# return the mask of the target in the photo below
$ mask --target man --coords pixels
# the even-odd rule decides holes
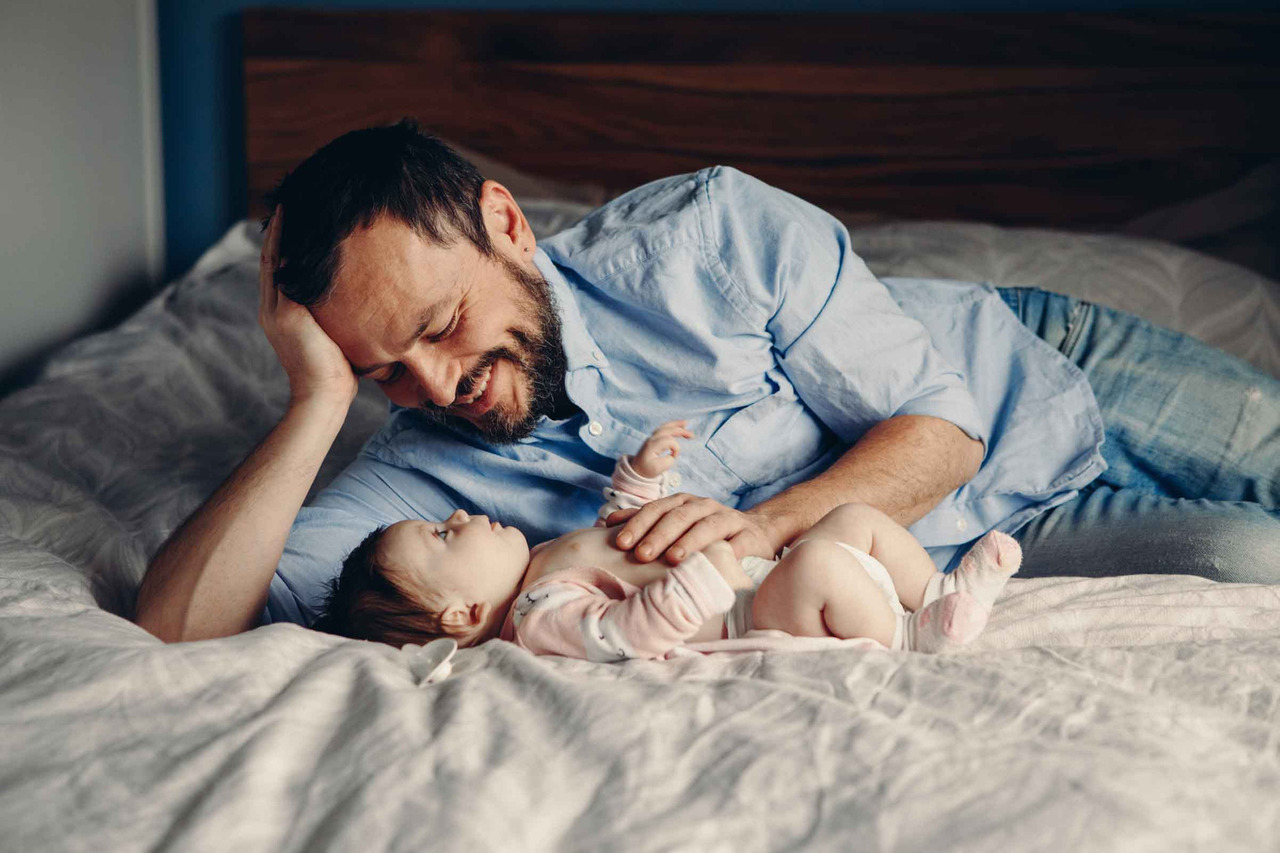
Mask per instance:
[[[166,640],[222,636],[277,619],[309,624],[343,558],[371,529],[404,518],[445,518],[456,506],[516,525],[535,542],[591,523],[614,459],[661,421],[685,417],[697,437],[681,455],[683,489],[619,521],[618,547],[674,562],[716,540],[727,539],[738,555],[770,556],[838,503],[867,502],[910,527],[942,567],[990,528],[1019,532],[1032,573],[1183,569],[1243,579],[1280,535],[1276,519],[1280,446],[1277,383],[1220,353],[1114,312],[1044,293],[921,280],[876,280],[848,247],[846,231],[828,214],[733,170],[719,168],[655,182],[625,195],[539,247],[513,196],[438,142],[404,123],[347,134],[320,150],[281,183],[263,251],[260,320],[290,379],[291,402],[280,424],[156,556],[139,593],[138,622]],[[297,512],[355,394],[359,375],[377,381],[394,405],[390,419],[350,467],[301,512]],[[1207,409],[1237,426],[1226,444],[1187,427]],[[1114,560],[1132,529],[1148,562]],[[1162,545],[1170,531],[1193,529],[1193,547]],[[1240,542],[1242,532],[1254,537],[1235,556],[1222,543]],[[1106,392],[1101,411],[1089,383],[1093,376]],[[1118,477],[1099,480],[1109,461]],[[1176,369],[1193,361],[1190,380]]]

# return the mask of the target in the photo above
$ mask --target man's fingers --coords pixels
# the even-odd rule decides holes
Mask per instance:
[[[702,519],[722,509],[722,505],[710,499],[693,499],[666,512],[637,543],[636,552],[638,558],[644,560],[654,559],[668,549],[668,547]]]
[[[282,230],[283,214],[283,206],[278,204],[274,211],[264,244],[264,249],[273,269],[278,263],[280,235]]]
[[[635,515],[640,510],[637,508],[628,508],[624,509],[616,510],[608,515],[605,519],[605,523],[607,527],[612,527],[621,524]]]
[[[741,530],[745,525],[745,520],[739,512],[723,511],[711,514],[696,523],[667,549],[666,554],[668,561],[674,565],[682,560],[691,553],[702,550],[715,542],[726,540]]]
[[[262,309],[268,313],[274,313],[278,303],[278,291],[274,283],[274,272],[278,265],[279,238],[283,214],[281,206],[277,206],[270,221],[264,240],[260,261],[260,304]]]
[[[669,511],[686,503],[693,496],[683,493],[676,493],[650,502],[638,510],[634,514],[626,523],[616,540],[618,546],[623,549],[629,549],[638,541],[649,533],[654,524]]]

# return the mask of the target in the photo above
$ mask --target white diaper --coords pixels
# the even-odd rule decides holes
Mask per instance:
[[[783,549],[779,560],[771,560],[753,556],[746,556],[740,560],[741,566],[754,585],[750,590],[737,590],[734,605],[725,615],[726,635],[728,639],[738,639],[753,629],[752,606],[756,591],[764,579],[788,553],[807,540],[803,539]],[[845,543],[835,542],[854,556],[883,593],[887,602],[895,614],[901,615],[905,613],[887,569],[874,557]]]

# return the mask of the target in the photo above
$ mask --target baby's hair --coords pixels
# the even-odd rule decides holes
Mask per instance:
[[[430,610],[406,591],[377,559],[377,546],[387,527],[383,526],[373,531],[346,557],[339,575],[327,583],[328,590],[319,616],[313,626],[317,630],[351,638],[375,641],[400,646],[411,643],[424,644],[435,638],[448,636],[441,626],[441,614]]]

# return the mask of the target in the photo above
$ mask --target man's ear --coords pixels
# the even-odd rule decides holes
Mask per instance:
[[[506,187],[492,180],[486,180],[482,186],[479,200],[484,222],[489,231],[491,240],[498,241],[505,237],[515,256],[520,257],[531,254],[536,242],[531,229],[524,215],[515,199]]]

